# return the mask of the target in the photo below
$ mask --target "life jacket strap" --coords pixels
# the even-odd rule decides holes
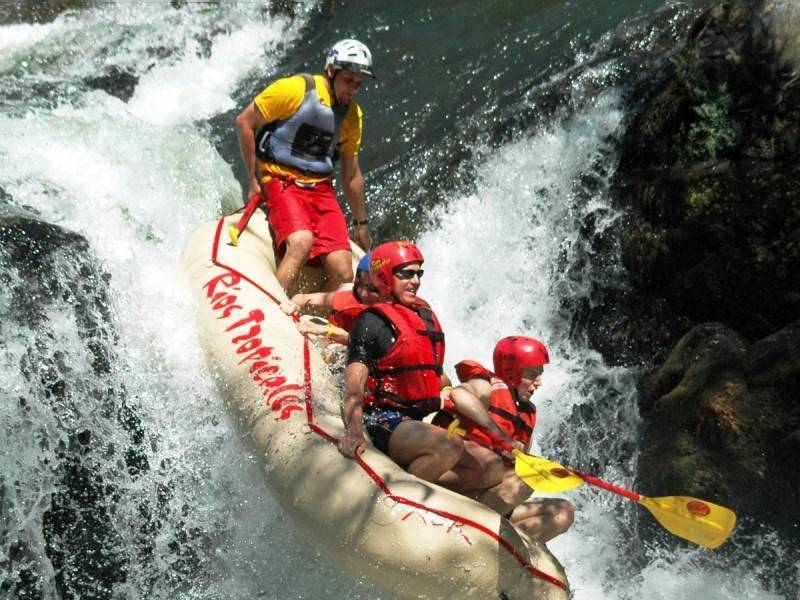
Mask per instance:
[[[437,330],[433,320],[433,312],[429,308],[420,306],[415,309],[425,325],[426,330],[418,330],[417,333],[426,337],[430,340],[432,346],[434,357],[438,363],[440,360],[439,354],[437,346],[437,342],[444,342],[445,337],[443,332]],[[439,370],[439,374],[441,374],[441,367]]]
[[[374,398],[378,405],[383,403],[396,408],[413,411],[416,409],[422,417],[438,409],[441,403],[440,397],[423,398],[412,400],[394,393],[384,390],[378,389],[375,393]]]
[[[518,427],[527,433],[532,435],[533,429],[526,422],[517,415],[511,413],[501,408],[494,406],[489,406],[488,411],[504,418],[514,423]]]
[[[433,342],[443,342],[445,338],[443,332],[432,331],[424,330],[418,330],[415,332],[428,338]]]
[[[410,372],[429,370],[433,371],[439,376],[443,371],[442,367],[437,364],[422,364],[420,365],[409,365],[382,369],[374,368],[374,375],[377,377],[381,377]]]

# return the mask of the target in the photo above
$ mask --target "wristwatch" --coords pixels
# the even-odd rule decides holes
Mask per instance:
[[[352,225],[355,226],[360,226],[367,225],[368,223],[368,219],[361,220],[353,219],[352,221]]]

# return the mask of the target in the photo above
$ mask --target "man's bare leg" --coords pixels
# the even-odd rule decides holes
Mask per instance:
[[[437,483],[461,494],[478,490],[485,490],[493,487],[502,481],[504,473],[504,464],[502,459],[493,451],[469,441],[464,441],[464,452],[456,465],[450,470],[443,474]]]
[[[408,472],[426,481],[437,482],[444,473],[449,470],[458,462],[464,449],[463,441],[459,438],[448,439],[444,429],[421,421],[407,420],[399,424],[392,434],[389,440],[389,456],[398,464],[406,466]]]
[[[479,498],[482,503],[491,508],[504,515],[515,508],[532,494],[532,489],[521,479],[516,474],[512,468],[506,468],[501,482],[497,485],[485,491]]]
[[[354,275],[352,265],[352,252],[348,250],[337,250],[321,256],[320,259],[326,274],[326,282],[323,291],[336,291],[342,283],[354,281]]]
[[[307,230],[299,230],[289,234],[285,241],[286,246],[285,255],[281,258],[277,268],[276,277],[281,286],[288,291],[291,286],[299,274],[300,270],[307,260],[313,245],[313,235],[311,231]]]
[[[509,520],[521,530],[533,538],[544,543],[565,532],[572,524],[574,520],[575,507],[569,500],[557,498],[538,498],[524,503],[515,508]]]

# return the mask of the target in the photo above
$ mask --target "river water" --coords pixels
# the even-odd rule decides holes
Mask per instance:
[[[415,236],[427,258],[423,294],[436,307],[448,336],[448,367],[467,356],[489,363],[494,342],[503,335],[524,332],[547,341],[553,358],[538,394],[537,446],[546,457],[589,468],[605,479],[633,488],[639,425],[634,384],[638,371],[609,365],[588,347],[574,317],[578,306],[604,302],[600,289],[625,285],[624,273],[607,247],[621,216],[607,194],[631,106],[630,89],[679,42],[696,7],[653,0],[526,2],[521,0],[350,2],[78,2],[48,22],[25,22],[26,10],[8,10],[0,30],[0,327],[0,597],[169,598],[391,598],[389,594],[342,573],[295,535],[263,483],[256,458],[228,418],[196,341],[192,301],[179,265],[183,247],[196,225],[241,205],[242,191],[233,117],[272,77],[320,68],[325,47],[340,37],[358,37],[372,47],[379,80],[368,83],[359,98],[366,115],[362,154],[371,223],[380,242],[402,235]],[[566,567],[576,600],[688,598],[705,600],[786,598],[797,586],[799,572],[771,568],[785,550],[778,536],[753,524],[718,553],[639,535],[638,507],[606,492],[583,489],[569,494],[579,508],[575,526],[549,546]]]

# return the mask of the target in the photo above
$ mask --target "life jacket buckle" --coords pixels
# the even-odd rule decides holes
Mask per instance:
[[[299,187],[305,189],[311,189],[315,188],[318,182],[303,182],[295,180],[293,180],[293,183]]]

